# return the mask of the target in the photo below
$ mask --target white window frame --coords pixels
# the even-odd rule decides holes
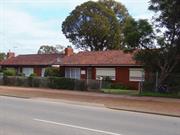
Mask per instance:
[[[105,78],[105,77],[109,77],[112,79],[110,80],[115,80],[116,78],[116,69],[114,68],[96,68],[96,79]]]
[[[23,67],[22,69],[22,73],[25,74],[26,77],[29,77],[33,72],[34,74],[34,68],[28,67]],[[28,72],[27,73],[27,71],[28,71]]]
[[[46,68],[42,68],[41,71],[41,77],[44,77],[45,76],[45,72]]]
[[[65,76],[66,78],[79,79],[81,78],[81,75],[80,68],[65,68]]]
[[[143,68],[130,68],[129,71],[129,81],[138,82],[144,81],[145,73]]]

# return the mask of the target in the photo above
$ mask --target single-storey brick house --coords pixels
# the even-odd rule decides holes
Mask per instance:
[[[45,68],[53,66],[56,61],[58,61],[63,58],[64,55],[62,54],[36,54],[20,55],[15,57],[15,54],[11,52],[8,52],[7,55],[7,59],[1,62],[0,63],[1,68],[12,68],[16,69],[17,73],[23,73],[26,75],[24,76],[29,76],[33,73],[34,73],[38,76],[44,76]]]
[[[39,76],[44,76],[44,72],[46,67],[49,67],[55,65],[59,65],[60,67],[61,73],[64,73],[65,78],[84,79],[88,79],[99,80],[107,77],[114,81],[114,82],[123,84],[135,89],[138,89],[139,82],[144,80],[144,71],[141,64],[137,62],[133,59],[133,53],[126,53],[120,50],[106,51],[99,51],[85,52],[73,53],[73,48],[69,47],[65,49],[65,54],[40,54],[20,55],[14,58],[14,53],[9,52],[8,57],[8,59],[1,62],[0,63],[1,68],[14,68],[16,69],[18,73],[24,73],[26,77],[27,76],[31,75],[29,74],[35,73]]]
[[[120,50],[106,51],[100,51],[84,52],[80,52],[76,54],[74,54],[72,48],[66,48],[66,54],[67,54],[62,60],[60,63],[55,63],[60,65],[61,70],[64,70],[65,76],[65,77],[69,78],[82,79],[94,79],[94,80],[108,77],[109,78],[115,82],[123,84],[135,89],[138,89],[139,82],[144,80],[144,71],[141,64],[137,62],[133,59],[133,53],[126,53]]]

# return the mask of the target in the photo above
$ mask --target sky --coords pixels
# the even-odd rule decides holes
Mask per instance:
[[[57,45],[61,45],[65,47],[72,44],[65,37],[62,32],[61,28],[61,24],[70,13],[77,6],[89,0],[0,0],[0,52],[8,52],[9,50],[14,52],[17,54],[27,54],[36,53],[41,45],[51,45],[55,46]],[[149,0],[115,0],[125,5],[129,12],[131,16],[132,16],[136,19],[147,19],[151,20],[153,13],[148,10]]]

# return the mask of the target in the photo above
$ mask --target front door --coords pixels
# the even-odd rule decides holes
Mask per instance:
[[[87,71],[87,79],[92,79],[92,68],[88,68]]]

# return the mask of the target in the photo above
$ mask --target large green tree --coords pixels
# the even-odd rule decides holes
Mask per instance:
[[[123,32],[124,38],[124,43],[123,45],[124,49],[129,49],[127,50],[136,49],[147,49],[154,48],[154,34],[152,26],[149,24],[147,20],[141,19],[137,21],[133,20],[135,19],[130,19],[128,20],[127,20],[124,26]]]
[[[156,33],[156,38],[154,41],[154,47],[156,47],[156,49],[148,49],[148,44],[144,44],[147,46],[147,49],[139,51],[136,55],[135,58],[143,63],[149,70],[159,72],[159,85],[160,85],[167,82],[166,81],[171,73],[175,70],[177,66],[180,62],[179,55],[180,57],[180,1],[178,0],[151,0],[149,9],[155,12],[155,27],[154,25],[157,35]]]
[[[118,20],[120,31],[120,47],[118,48],[123,49],[127,48],[126,49],[128,48],[127,43],[129,43],[133,41],[136,41],[131,39],[133,38],[129,38],[129,36],[130,34],[136,36],[137,36],[137,33],[134,33],[134,27],[136,27],[135,25],[136,21],[132,18],[128,12],[128,11],[124,5],[119,2],[112,0],[99,0],[98,2],[100,3],[110,10],[112,10],[113,11],[115,15],[117,20]],[[128,36],[126,32],[128,31]],[[134,42],[131,45],[136,43]]]
[[[106,8],[110,9],[114,12],[119,23],[122,27],[123,27],[123,26],[127,19],[128,21],[129,17],[130,19],[131,17],[128,12],[128,11],[125,6],[121,3],[113,0],[99,0],[99,3],[103,4]]]
[[[40,46],[40,47],[37,53],[40,54],[48,54],[61,53],[63,52],[64,47],[60,45],[56,45],[56,47],[48,45],[44,45]]]
[[[1,52],[0,53],[0,61],[5,60],[6,56],[6,54]]]
[[[120,48],[121,43],[120,38],[121,40],[120,26],[115,14],[112,10],[108,8],[103,4],[99,2],[95,2],[89,1],[90,2],[86,2],[81,5],[76,7],[70,14],[63,23],[62,26],[62,30],[66,37],[78,48],[80,48],[84,50],[92,50],[90,51],[97,50],[101,50],[116,49]]]

